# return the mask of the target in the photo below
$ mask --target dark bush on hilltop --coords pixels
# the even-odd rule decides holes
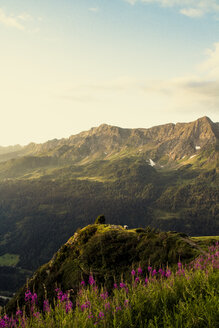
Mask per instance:
[[[96,224],[105,224],[105,216],[104,215],[100,215],[96,218],[95,223]]]

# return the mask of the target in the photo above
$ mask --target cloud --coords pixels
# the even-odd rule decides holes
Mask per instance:
[[[199,68],[200,72],[206,75],[207,74],[209,78],[214,79],[219,79],[219,42],[216,43],[215,42],[212,48],[213,49],[206,49],[205,53],[207,58],[206,59],[204,62],[199,65],[198,66],[198,70]]]
[[[195,106],[198,111],[198,108],[208,109],[210,108],[212,112],[218,113],[219,103],[219,42],[213,44],[212,48],[210,48],[205,50],[206,58],[203,62],[198,65],[196,69],[196,74],[192,76],[182,76],[178,78],[162,81],[147,81],[144,85],[143,89],[146,94],[155,94],[160,97],[165,96],[169,98],[170,102],[174,105],[173,109],[183,105],[188,109]]]
[[[97,7],[92,7],[88,9],[90,10],[89,11],[93,12],[94,13],[100,12],[98,11],[101,10]]]
[[[196,18],[201,17],[208,13],[219,13],[219,5],[218,0],[123,0],[129,3],[131,5],[135,5],[138,1],[139,3],[152,4],[157,4],[163,7],[176,7],[179,11],[182,14],[188,17],[192,18]]]
[[[182,14],[189,17],[193,18],[197,17],[201,17],[205,14],[204,13],[201,9],[193,8],[183,8],[185,9],[181,9],[180,12]]]
[[[202,116],[206,115],[215,117],[216,122],[218,120],[219,96],[219,42],[214,44],[211,48],[205,50],[206,59],[198,65],[193,75],[184,75],[170,79],[167,78],[162,80],[157,79],[151,80],[144,78],[140,79],[133,76],[121,76],[114,79],[98,79],[87,81],[81,79],[66,85],[60,84],[56,86],[56,98],[60,98],[60,101],[66,100],[67,105],[72,102],[76,108],[93,108],[94,111],[115,111],[115,118],[117,109],[126,112],[136,112],[136,122],[129,126],[139,125],[139,121],[137,117],[145,117],[145,113],[154,115],[165,120],[169,114],[173,121],[179,112],[183,120],[185,115],[191,115]]]
[[[26,14],[25,12],[17,16],[17,18],[23,21],[32,21],[33,20],[32,16],[27,13]]]
[[[4,26],[11,27],[21,30],[23,30],[25,29],[24,25],[22,25],[19,21],[19,17],[15,17],[11,15],[7,15],[0,7],[0,23],[4,25]]]
[[[125,1],[132,5],[133,5],[139,0],[123,0]]]

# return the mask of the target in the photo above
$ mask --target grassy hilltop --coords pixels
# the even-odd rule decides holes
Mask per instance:
[[[118,327],[124,328],[129,327],[217,327],[219,298],[218,292],[219,282],[219,254],[218,237],[208,239],[190,238],[187,235],[173,232],[164,232],[156,231],[150,228],[141,228],[126,230],[121,226],[105,224],[93,224],[77,231],[60,249],[49,262],[38,269],[30,280],[15,296],[9,303],[6,308],[7,313],[17,313],[13,319],[2,316],[2,320],[6,325],[1,327],[21,327],[22,322],[26,322],[27,327]],[[16,311],[18,304],[20,308]]]
[[[94,274],[98,285],[104,285],[108,288],[112,288],[115,279],[121,279],[121,274],[125,280],[129,278],[131,267],[151,265],[156,268],[167,265],[171,267],[175,267],[179,260],[183,263],[187,263],[196,257],[201,254],[205,254],[209,241],[195,241],[188,237],[184,234],[172,232],[160,232],[150,228],[145,229],[141,228],[126,230],[122,226],[103,224],[93,224],[77,231],[60,249],[49,262],[38,269],[28,283],[29,288],[36,291],[38,295],[39,302],[41,302],[45,295],[45,286],[47,291],[47,296],[51,301],[55,294],[54,287],[57,286],[64,290],[72,289],[77,290],[81,280],[88,280],[89,274]],[[17,306],[17,302],[22,303],[26,286],[24,286],[12,300],[8,305],[9,309]]]

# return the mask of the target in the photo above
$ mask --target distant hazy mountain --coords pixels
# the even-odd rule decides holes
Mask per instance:
[[[213,123],[207,116],[190,123],[167,124],[146,129],[125,129],[104,124],[66,139],[55,139],[42,144],[32,144],[0,155],[0,292],[5,288],[13,291],[26,276],[22,275],[23,269],[32,270],[49,260],[54,252],[74,233],[76,229],[92,222],[102,212],[110,223],[125,224],[134,227],[150,225],[159,229],[181,231],[191,235],[219,235],[219,181],[218,177],[219,149],[219,123]],[[6,261],[15,267],[1,266]]]
[[[0,146],[0,161],[5,161],[9,159],[14,158],[19,154],[20,154],[20,152],[23,148],[23,147],[19,145],[16,145],[12,146],[5,146],[7,147]]]

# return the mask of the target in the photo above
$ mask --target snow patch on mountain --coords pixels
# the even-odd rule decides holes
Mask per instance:
[[[156,163],[151,159],[149,159],[149,165],[153,166],[152,167],[156,165]]]

